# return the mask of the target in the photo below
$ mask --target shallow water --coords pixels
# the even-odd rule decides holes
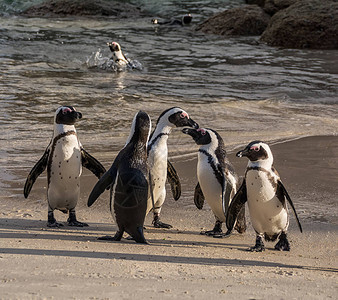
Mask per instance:
[[[84,146],[107,166],[111,163],[115,154],[124,145],[134,113],[141,109],[147,111],[155,122],[161,111],[173,106],[181,106],[202,126],[216,129],[222,135],[229,150],[255,139],[270,141],[288,140],[304,136],[337,134],[337,71],[338,51],[296,50],[272,48],[258,42],[258,37],[240,37],[226,38],[194,32],[194,25],[216,12],[235,6],[238,1],[131,1],[149,12],[149,17],[118,20],[109,18],[76,18],[58,19],[24,18],[13,14],[28,5],[28,1],[11,1],[0,1],[0,8],[3,14],[0,18],[0,85],[1,105],[0,194],[17,194],[21,191],[24,180],[30,169],[42,154],[52,134],[53,113],[59,105],[74,105],[83,115],[83,119],[77,125],[79,136]],[[86,60],[101,49],[103,57],[110,57],[110,52],[106,43],[112,41],[119,42],[125,54],[131,59],[140,62],[143,68],[119,72],[88,67]],[[169,140],[169,151],[171,156],[193,155],[197,149],[188,138],[175,128]],[[180,16],[189,11],[193,16],[193,25],[185,27],[163,27],[152,25],[150,21],[152,16]]]

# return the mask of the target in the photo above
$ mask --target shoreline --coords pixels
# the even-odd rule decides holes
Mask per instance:
[[[266,251],[259,253],[247,252],[247,248],[254,244],[255,235],[247,215],[248,229],[244,235],[234,234],[224,240],[200,235],[201,230],[210,229],[214,224],[213,215],[206,204],[202,210],[197,210],[192,199],[193,192],[196,182],[195,160],[184,163],[178,159],[173,161],[182,181],[182,198],[176,202],[171,197],[169,189],[162,215],[163,221],[174,225],[170,230],[151,228],[151,216],[147,216],[145,235],[151,245],[141,245],[125,239],[116,243],[96,240],[100,235],[113,234],[116,229],[109,211],[108,193],[91,209],[86,208],[85,203],[95,179],[90,173],[84,172],[80,202],[77,211],[79,221],[89,222],[90,227],[76,228],[65,226],[59,229],[46,228],[47,206],[45,200],[39,200],[44,194],[44,180],[37,181],[28,200],[18,197],[1,197],[0,232],[1,241],[0,254],[0,267],[4,271],[0,278],[1,299],[50,299],[54,298],[73,299],[97,299],[117,298],[121,299],[150,298],[206,299],[211,297],[233,299],[286,299],[295,298],[320,299],[334,299],[337,292],[337,275],[338,271],[337,254],[337,187],[333,184],[338,177],[337,153],[338,137],[334,136],[305,137],[289,142],[272,144],[271,148],[275,158],[275,165],[294,202],[304,230],[303,234],[299,233],[294,217],[290,211],[289,237],[291,245],[291,252],[280,252],[273,250],[274,243],[265,241]],[[234,157],[235,153],[231,152],[228,157],[241,177],[248,161]],[[67,216],[58,211],[55,217],[61,222],[66,222]]]

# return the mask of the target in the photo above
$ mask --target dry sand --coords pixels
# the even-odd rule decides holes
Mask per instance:
[[[178,160],[174,163],[182,179],[183,196],[178,202],[174,202],[169,195],[163,210],[163,221],[173,224],[174,228],[169,230],[155,229],[150,226],[151,218],[147,216],[145,236],[151,245],[141,245],[125,239],[120,242],[99,241],[96,237],[113,233],[116,229],[108,210],[108,192],[90,209],[85,207],[85,202],[96,179],[86,171],[83,176],[81,198],[77,211],[78,219],[89,223],[90,227],[82,228],[64,227],[60,229],[50,229],[46,227],[47,207],[44,194],[45,179],[38,179],[27,201],[22,196],[2,197],[0,204],[0,299],[160,299],[164,298],[205,299],[337,299],[337,245],[338,137],[311,137],[271,146],[275,157],[275,163],[300,215],[304,233],[300,234],[292,215],[289,233],[291,252],[278,252],[273,249],[274,243],[266,242],[267,250],[262,253],[252,253],[245,250],[254,244],[255,235],[249,221],[247,232],[243,235],[235,234],[225,240],[199,235],[200,230],[212,228],[214,220],[207,204],[201,211],[195,208],[192,200],[193,190],[196,183],[196,160],[185,162]],[[229,155],[239,174],[243,174],[247,160],[234,158],[234,154]],[[57,212],[56,219],[65,223],[67,216]],[[103,162],[108,167],[110,162]]]

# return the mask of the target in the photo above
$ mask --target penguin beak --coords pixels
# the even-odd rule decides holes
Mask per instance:
[[[82,117],[82,113],[78,112],[76,112],[76,117],[77,119],[81,119]]]
[[[195,130],[197,129],[185,128],[181,130],[184,134],[188,134],[189,135],[194,139],[198,138],[199,136],[198,132]]]
[[[199,127],[199,125],[194,121],[190,118],[188,121],[188,125],[195,129],[198,129]]]
[[[240,157],[247,156],[248,154],[248,150],[246,149],[242,149],[244,150],[241,150],[235,154],[237,155],[235,156]]]

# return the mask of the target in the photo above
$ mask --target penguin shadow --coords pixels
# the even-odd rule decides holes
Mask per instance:
[[[76,227],[68,226],[65,221],[65,225],[59,228],[50,228],[46,226],[47,221],[43,220],[14,219],[8,219],[0,218],[0,239],[18,239],[22,240],[27,239],[35,239],[56,240],[54,239],[72,241],[86,241],[94,239],[108,232],[114,232],[115,227],[109,224],[101,223],[90,223],[88,227]]]

